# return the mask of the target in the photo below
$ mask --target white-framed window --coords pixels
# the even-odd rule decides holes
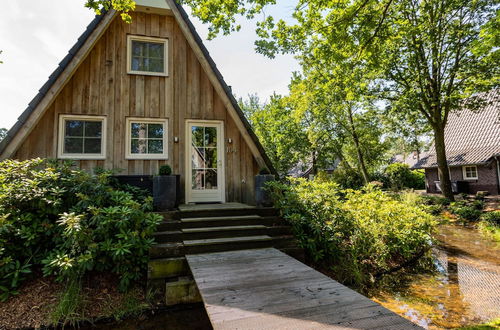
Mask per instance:
[[[168,153],[167,146],[168,140],[167,135],[168,123],[168,119],[133,118],[127,118],[126,123],[126,159],[168,159]]]
[[[463,171],[463,178],[466,180],[476,180],[478,179],[478,175],[477,166],[473,165],[471,166],[464,166],[462,167]]]
[[[168,39],[128,35],[127,42],[128,45],[127,50],[127,57],[128,73],[131,74],[162,76],[168,76]]]
[[[105,159],[106,155],[106,117],[102,116],[72,115],[59,115],[58,147],[58,158],[63,159]]]

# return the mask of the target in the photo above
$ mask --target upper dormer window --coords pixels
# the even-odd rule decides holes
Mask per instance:
[[[137,36],[128,36],[128,74],[134,74],[164,76],[168,75],[167,61],[168,47],[168,40],[166,39]]]

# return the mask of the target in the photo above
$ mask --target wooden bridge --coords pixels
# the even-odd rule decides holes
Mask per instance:
[[[204,303],[214,330],[239,329],[402,329],[418,329],[418,326],[367,298],[305,265],[275,248],[233,251],[192,255],[188,255],[187,259]]]
[[[227,205],[205,209],[199,207],[182,209],[178,214],[170,214],[156,237],[160,243],[150,251],[151,258],[148,283],[160,291],[167,305],[203,301],[214,330],[240,329],[415,329],[419,327],[358,293],[307,266],[288,254],[300,257],[300,251],[285,224],[277,218],[272,209],[267,210]]]

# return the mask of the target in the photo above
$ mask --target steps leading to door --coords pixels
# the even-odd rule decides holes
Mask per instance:
[[[237,208],[225,208],[212,209],[193,209],[179,211],[175,214],[166,214],[165,219],[158,227],[158,231],[154,236],[157,244],[150,249],[150,258],[148,276],[149,286],[157,291],[157,296],[161,297],[164,304],[171,305],[182,303],[198,302],[199,295],[193,292],[191,274],[184,255],[215,252],[274,247],[299,259],[303,258],[303,250],[298,247],[289,227],[284,221],[277,216],[277,211],[272,208],[253,208],[249,207]]]

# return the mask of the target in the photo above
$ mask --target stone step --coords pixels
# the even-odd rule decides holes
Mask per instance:
[[[191,274],[189,267],[186,261],[185,257],[177,257],[173,258],[153,259],[148,262],[148,279],[151,280],[163,279],[181,276],[186,276]]]
[[[202,301],[199,291],[196,284],[191,275],[187,276],[182,276],[165,280],[165,279],[148,280],[148,291],[150,291],[155,304],[166,306],[171,306],[183,304],[189,304],[198,303]]]
[[[207,217],[185,218],[180,218],[180,225],[181,229],[190,228],[222,227],[227,226],[263,225],[270,226],[284,224],[284,221],[276,217],[271,216],[269,217],[265,217],[257,215],[247,215],[243,216],[227,216]]]
[[[196,240],[186,240],[182,243],[166,243],[154,245],[150,250],[150,258],[154,259],[180,257],[190,254],[194,254],[249,249],[271,247],[275,247],[279,249],[296,247],[297,245],[293,236],[289,235],[285,235],[273,237],[266,235],[259,235],[255,236],[232,237],[224,238],[220,238]]]
[[[278,211],[274,208],[264,208],[248,207],[246,208],[238,208],[216,209],[209,209],[191,210],[183,210],[179,212],[181,218],[211,217],[228,216],[240,216],[249,215],[272,216],[278,216]]]
[[[188,228],[172,231],[158,232],[154,234],[155,241],[158,243],[179,242],[184,240],[207,239],[213,238],[232,237],[252,236],[259,235],[265,235],[276,236],[288,234],[291,232],[290,227],[286,226],[280,226],[268,227],[264,225],[247,225],[243,226],[227,226],[215,227],[193,228]]]

